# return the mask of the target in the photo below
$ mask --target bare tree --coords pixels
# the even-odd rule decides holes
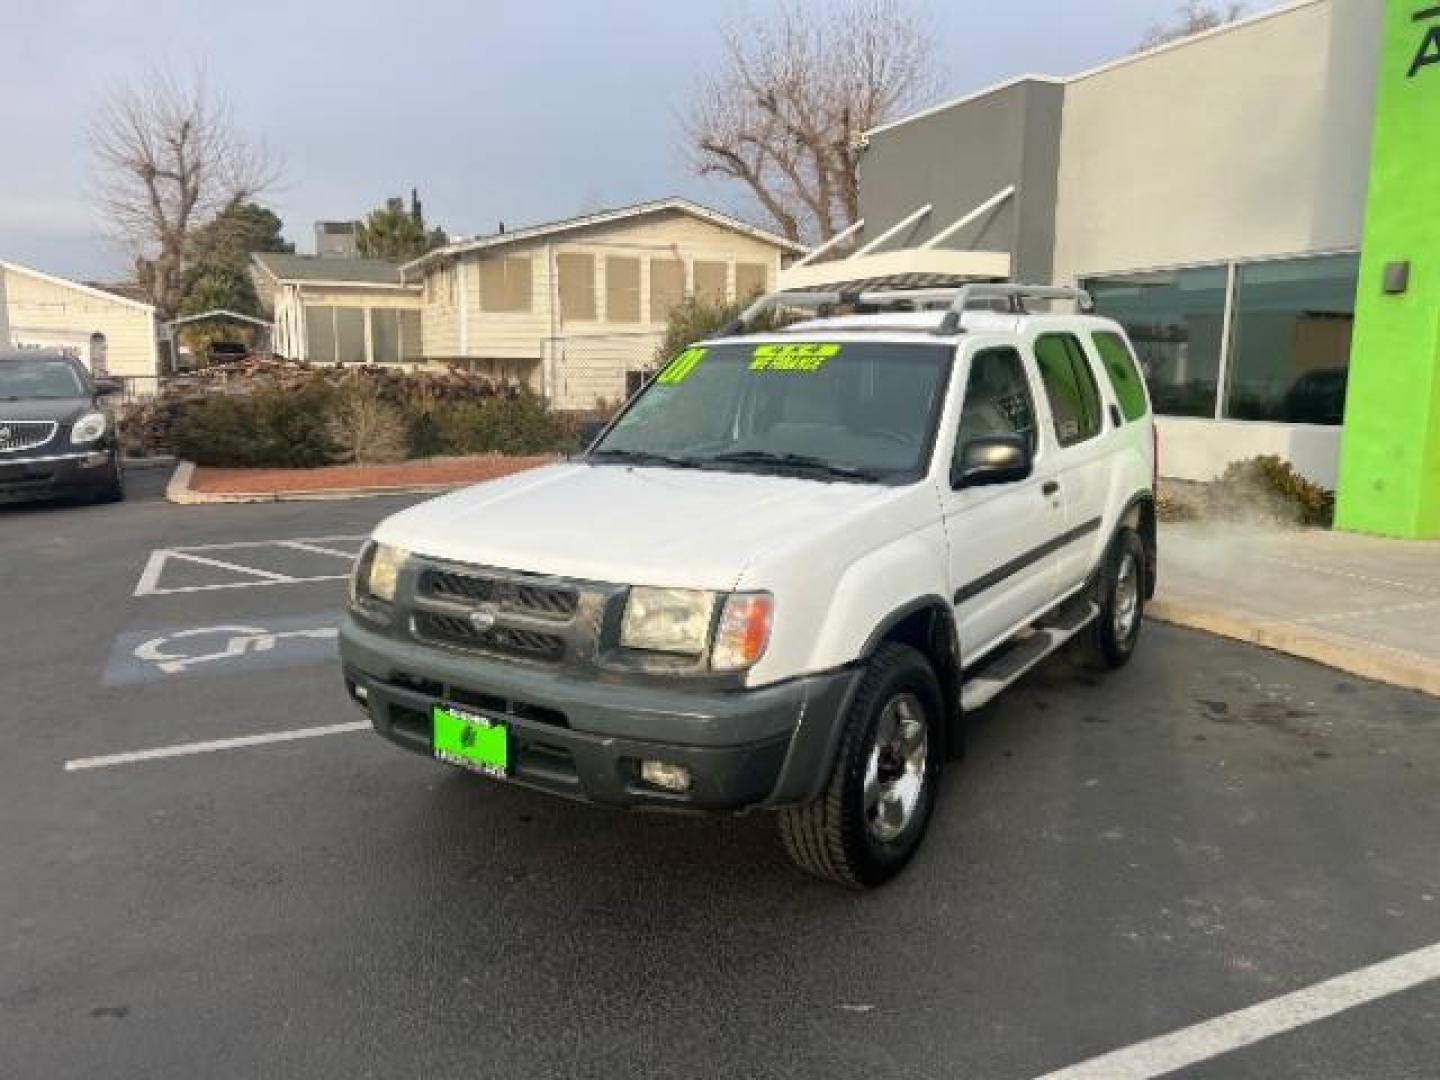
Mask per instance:
[[[700,175],[725,177],[742,182],[782,234],[792,239],[828,239],[859,217],[858,161],[862,134],[924,99],[934,88],[934,48],[928,20],[901,0],[839,0],[821,9],[786,0],[773,23],[726,30],[724,61],[716,74],[701,86],[684,125],[692,165]]]
[[[258,195],[277,180],[277,172],[263,149],[238,133],[227,104],[209,92],[202,76],[184,84],[157,74],[143,84],[121,87],[95,117],[90,130],[101,207],[110,224],[135,255],[138,276],[163,318],[174,316],[184,291],[196,234],[201,227]]]
[[[1198,0],[1186,0],[1180,6],[1173,20],[1167,23],[1153,25],[1147,32],[1140,45],[1142,51],[1214,29],[1237,20],[1245,13],[1246,8],[1244,3],[1232,3],[1217,5]]]

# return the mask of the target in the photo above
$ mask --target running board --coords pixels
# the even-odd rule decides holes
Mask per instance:
[[[1068,603],[1033,627],[1030,632],[980,666],[963,684],[961,694],[962,711],[967,712],[981,708],[1046,658],[1062,647],[1097,618],[1100,609],[1092,600]]]

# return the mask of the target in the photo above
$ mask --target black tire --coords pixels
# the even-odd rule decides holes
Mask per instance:
[[[918,849],[932,814],[945,752],[943,700],[936,674],[927,659],[913,647],[885,643],[871,661],[845,717],[837,758],[824,792],[811,804],[780,810],[780,831],[788,855],[799,868],[815,876],[859,890],[881,885],[900,872]],[[918,709],[925,728],[923,767],[910,774],[919,777],[919,792],[897,836],[882,840],[876,832],[891,827],[866,809],[866,781],[882,718],[908,728]],[[899,767],[901,779],[906,771],[899,757],[893,757],[890,769]]]
[[[1133,655],[1142,628],[1145,600],[1146,555],[1142,540],[1135,531],[1127,528],[1119,531],[1111,545],[1096,583],[1096,598],[1100,607],[1099,615],[1091,627],[1089,652],[1095,665],[1108,669],[1117,669],[1127,664]]]
[[[112,461],[109,477],[96,496],[96,501],[100,503],[113,503],[122,501],[125,497],[125,491],[124,470],[118,455]]]

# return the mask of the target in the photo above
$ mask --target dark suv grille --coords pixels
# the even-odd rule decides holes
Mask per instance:
[[[420,577],[419,592],[422,597],[452,602],[495,605],[499,610],[526,614],[537,618],[567,621],[573,616],[577,608],[579,596],[575,590],[508,579],[439,569],[425,569]]]
[[[17,421],[0,421],[0,452],[30,450],[44,445],[53,438],[59,426],[55,421],[39,421],[19,420]]]
[[[556,662],[564,655],[564,640],[558,636],[512,626],[494,625],[482,630],[463,617],[418,610],[413,617],[414,632],[418,638],[438,643],[495,654],[549,662]]]

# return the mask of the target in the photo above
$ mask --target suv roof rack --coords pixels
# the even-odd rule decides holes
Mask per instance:
[[[1005,283],[972,283],[946,288],[841,289],[818,291],[775,292],[760,297],[738,317],[720,329],[716,337],[744,335],[764,314],[784,308],[810,309],[825,317],[829,309],[843,305],[883,308],[904,305],[906,310],[944,305],[945,314],[934,332],[938,336],[949,336],[959,332],[964,312],[980,304],[1004,303],[1003,310],[1016,314],[1026,314],[1026,300],[1073,301],[1083,313],[1093,311],[1093,300],[1086,290],[1075,288]]]

